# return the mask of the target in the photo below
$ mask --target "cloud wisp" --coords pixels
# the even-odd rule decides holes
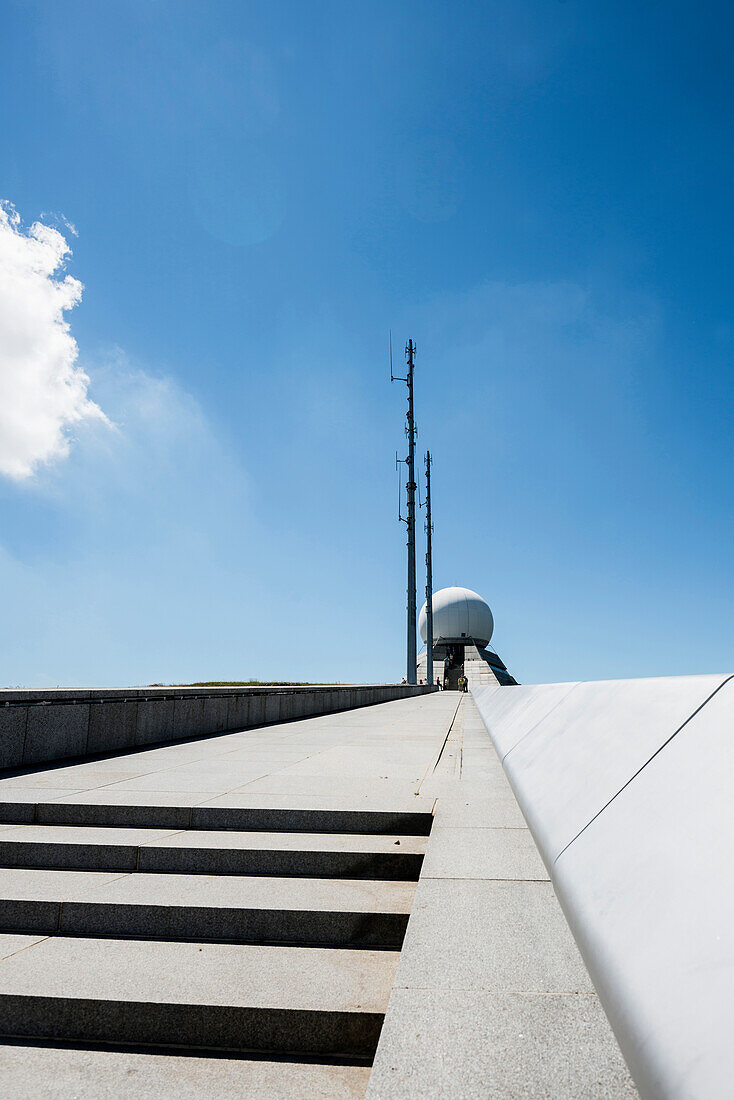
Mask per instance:
[[[82,283],[62,271],[72,249],[60,231],[37,221],[26,230],[12,204],[0,203],[0,474],[18,482],[29,479],[42,467],[67,456],[71,445],[70,429],[78,421],[93,419],[107,421],[102,409],[88,397],[89,377],[78,364],[78,348],[65,315],[81,300]]]

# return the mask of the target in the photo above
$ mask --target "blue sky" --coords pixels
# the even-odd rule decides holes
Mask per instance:
[[[495,612],[497,649],[521,682],[730,670],[734,667],[731,383],[734,352],[730,7],[714,4],[502,0],[473,4],[375,2],[10,2],[0,40],[0,196],[18,212],[5,223],[6,280],[0,282],[0,583],[4,592],[0,682],[8,686],[94,685],[242,678],[362,681],[400,678],[404,670],[405,538],[395,518],[394,450],[403,447],[404,387],[389,385],[386,355],[389,328],[399,351],[409,335],[417,342],[416,398],[420,448],[434,451],[435,586],[459,583],[484,594]]]

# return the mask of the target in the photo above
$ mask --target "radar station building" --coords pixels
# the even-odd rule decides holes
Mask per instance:
[[[518,682],[509,674],[505,665],[495,651],[488,647],[494,631],[494,619],[489,605],[474,591],[459,587],[448,587],[434,593],[432,598],[434,643],[433,648],[434,674],[445,689],[458,690],[460,677],[466,677],[469,690],[481,686],[514,685]],[[425,682],[427,677],[427,653],[425,648],[417,658],[417,677],[419,682]],[[424,646],[427,640],[426,603],[419,614],[419,629]]]

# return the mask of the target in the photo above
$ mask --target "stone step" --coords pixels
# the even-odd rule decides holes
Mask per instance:
[[[304,1100],[361,1100],[365,1093],[370,1071],[368,1066],[227,1057],[206,1057],[159,1052],[77,1048],[69,1045],[28,1046],[6,1042],[0,1045],[0,1076],[6,1096],[19,1100],[55,1100],[72,1097],[82,1100],[114,1100],[122,1095],[140,1100],[199,1100],[208,1096],[220,1100]]]
[[[370,1059],[374,1054],[399,955],[398,951],[380,951],[131,940],[1,935],[0,946],[5,957],[0,964],[0,1036],[215,1050]]]
[[[0,802],[0,824],[43,824],[215,830],[311,832],[428,836],[432,823],[432,814],[424,811],[346,810],[259,806],[235,807],[138,804],[125,805],[90,802],[15,802],[11,800]]]
[[[171,832],[165,830],[34,825],[6,825],[0,827],[0,867],[22,867],[221,874],[335,877],[417,881],[427,841],[422,837],[357,834],[209,831],[204,830]]]
[[[236,941],[242,943],[280,943],[399,948],[402,944],[415,889],[414,883],[335,879],[219,876],[134,873],[122,875],[104,872],[31,869],[5,869],[0,876],[0,931],[42,932],[113,937]]]

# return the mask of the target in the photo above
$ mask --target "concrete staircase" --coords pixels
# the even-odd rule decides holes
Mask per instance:
[[[506,667],[497,654],[488,649],[481,649],[473,644],[467,644],[465,648],[464,672],[468,682],[469,691],[473,691],[484,686],[507,686],[516,685],[516,681],[508,672]]]
[[[66,804],[3,803],[0,836],[0,950],[0,1075],[13,1095],[202,1095],[202,1081],[217,1096],[361,1096],[378,1041],[432,820],[429,813]],[[37,1092],[40,1074],[60,1084],[58,1092]]]

